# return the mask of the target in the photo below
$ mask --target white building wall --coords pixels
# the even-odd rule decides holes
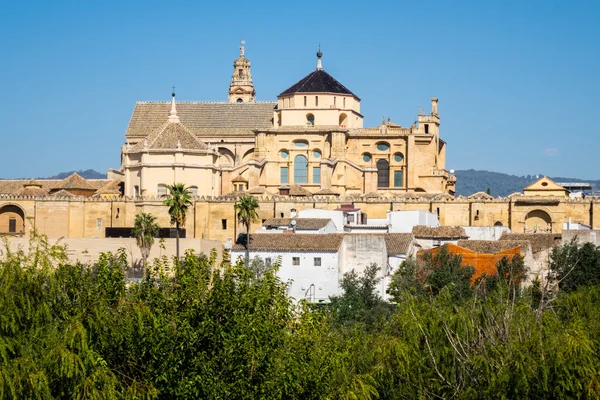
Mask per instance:
[[[277,274],[280,279],[284,282],[291,282],[287,293],[297,300],[304,299],[307,295],[315,295],[309,300],[317,302],[328,302],[330,296],[339,294],[338,271],[339,256],[338,252],[318,252],[296,251],[291,252],[281,251],[250,251],[250,258],[251,260],[257,256],[265,261],[269,257],[274,265],[278,257],[281,257],[281,266]],[[239,257],[245,258],[245,251],[234,250],[231,253],[234,263]],[[314,257],[321,257],[321,266],[314,266]],[[300,257],[300,265],[293,265],[293,257]],[[314,291],[310,288],[314,284]]]
[[[440,226],[438,217],[436,214],[420,210],[416,210],[412,211],[392,211],[388,213],[388,222],[390,226],[389,231],[391,233],[411,233],[414,226],[421,225],[432,227],[436,227]]]
[[[480,227],[470,226],[462,226],[466,234],[469,238],[469,240],[499,240],[504,232],[510,232],[510,228],[503,226],[484,226]]]
[[[341,248],[340,255],[340,264],[339,279],[341,279],[345,273],[355,270],[359,275],[363,274],[366,267],[374,263],[380,267],[379,277],[382,278],[379,285],[378,292],[381,297],[385,297],[386,283],[384,277],[388,270],[386,245],[384,237],[380,236],[360,235],[345,235]]]

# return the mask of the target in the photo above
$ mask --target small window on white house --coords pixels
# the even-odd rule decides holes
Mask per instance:
[[[300,264],[300,257],[292,257],[292,265],[295,266],[299,266]]]
[[[321,266],[321,257],[314,257],[314,266]]]
[[[265,264],[267,267],[271,267],[272,263],[272,259],[270,257],[266,257],[268,258],[265,258]]]

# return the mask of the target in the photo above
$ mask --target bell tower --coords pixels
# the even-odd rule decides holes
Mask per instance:
[[[230,84],[228,102],[231,103],[255,103],[255,91],[250,70],[250,61],[244,56],[244,49],[245,41],[242,39],[240,47],[240,55],[234,62],[234,70]]]

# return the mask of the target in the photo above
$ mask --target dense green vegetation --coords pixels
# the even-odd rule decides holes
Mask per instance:
[[[344,294],[333,299],[330,308],[316,308],[306,304],[294,305],[287,296],[286,285],[275,276],[276,270],[253,261],[249,270],[243,264],[215,263],[215,255],[197,257],[188,252],[181,264],[171,265],[169,259],[155,260],[139,284],[125,281],[126,253],[104,254],[93,266],[69,265],[63,248],[37,236],[31,253],[2,251],[0,271],[0,398],[116,398],[267,399],[590,398],[600,398],[600,286],[582,281],[572,291],[540,296],[540,287],[519,291],[521,259],[505,260],[498,276],[483,279],[473,287],[463,284],[471,271],[456,264],[456,259],[441,251],[424,266],[408,261],[393,279],[393,305],[375,296],[377,266],[370,266],[362,276],[351,272],[343,280]],[[569,251],[579,260],[599,255],[577,246]]]

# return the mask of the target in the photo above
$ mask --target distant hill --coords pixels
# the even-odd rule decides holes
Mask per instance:
[[[537,180],[535,175],[518,176],[501,173],[482,170],[457,170],[454,172],[457,178],[456,191],[456,195],[460,195],[467,196],[477,192],[486,192],[489,187],[491,195],[495,197],[499,196],[504,197],[516,192],[521,192],[524,188]],[[594,192],[600,188],[600,180],[584,180],[576,178],[554,177],[549,178],[556,182],[581,182],[592,183]],[[539,174],[540,178],[543,175]]]
[[[81,176],[86,179],[106,179],[107,175],[96,171],[91,169],[86,169],[88,170],[70,171],[66,172],[62,172],[54,176],[42,178],[36,178],[39,179],[64,179],[69,176],[75,172]]]

